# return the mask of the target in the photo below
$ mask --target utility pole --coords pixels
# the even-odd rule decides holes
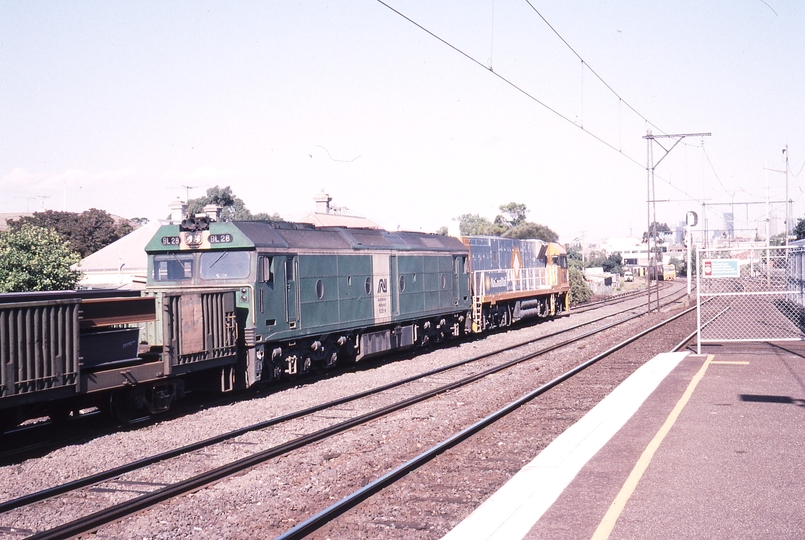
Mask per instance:
[[[670,135],[653,135],[651,130],[647,130],[647,135],[643,138],[647,140],[647,182],[648,186],[647,209],[648,220],[647,257],[648,266],[647,270],[648,312],[652,311],[651,269],[653,268],[655,274],[657,311],[659,311],[659,289],[658,274],[656,266],[657,245],[656,238],[656,200],[654,184],[655,169],[677,144],[686,137],[711,136],[711,133],[674,134]],[[674,144],[667,148],[658,141],[656,142],[665,152],[661,158],[655,163],[653,153],[653,141],[665,138],[674,140]],[[652,214],[654,218],[652,225]]]
[[[768,171],[783,173],[785,173],[785,216],[784,237],[785,235],[784,245],[788,247],[788,238],[790,229],[789,224],[790,217],[789,212],[789,208],[790,204],[789,197],[788,152],[788,147],[787,143],[785,147],[782,151],[786,169],[782,170],[768,168],[768,162],[764,168],[767,172],[766,174],[767,190],[767,197],[768,199]],[[769,230],[766,234],[770,234]],[[769,217],[767,214],[767,220]]]
[[[788,146],[787,143],[784,150],[783,148],[783,155],[785,159],[785,190],[786,207],[785,230],[785,245],[788,246],[789,242],[789,234],[790,230],[789,221],[790,217],[789,212],[789,177],[788,172],[789,168],[788,163]]]

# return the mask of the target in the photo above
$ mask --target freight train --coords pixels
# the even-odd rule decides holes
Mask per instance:
[[[146,247],[149,268],[147,286],[139,297],[69,292],[34,298],[10,295],[0,305],[0,410],[6,429],[32,417],[64,418],[86,407],[103,407],[119,420],[165,411],[188,390],[215,389],[225,392],[250,387],[391,352],[410,349],[507,326],[527,317],[550,317],[569,310],[569,290],[566,251],[560,244],[482,236],[454,237],[422,233],[261,222],[219,222],[200,217],[162,226]]]

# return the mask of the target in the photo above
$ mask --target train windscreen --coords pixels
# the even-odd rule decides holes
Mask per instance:
[[[248,278],[250,271],[250,253],[245,251],[226,251],[222,252],[208,252],[202,253],[200,261],[200,277],[207,280],[214,279],[239,279]]]
[[[192,254],[178,254],[172,253],[166,254],[155,255],[153,261],[153,279],[156,282],[171,281],[182,281],[192,279],[194,262]]]

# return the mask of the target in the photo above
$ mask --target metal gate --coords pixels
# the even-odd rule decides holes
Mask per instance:
[[[805,266],[805,249],[799,246],[777,247],[740,247],[697,250],[697,326],[698,350],[700,354],[702,343],[722,342],[775,341],[805,340],[805,288],[802,283]]]

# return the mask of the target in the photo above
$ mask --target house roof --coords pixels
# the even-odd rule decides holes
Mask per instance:
[[[85,273],[99,272],[120,271],[130,274],[136,273],[145,273],[147,266],[147,257],[144,248],[160,226],[159,222],[149,222],[125,236],[96,252],[89,255],[80,261],[74,268]]]
[[[8,228],[7,220],[15,220],[25,216],[33,216],[34,212],[19,212],[15,213],[0,213],[0,232],[5,232]]]
[[[383,229],[380,225],[366,218],[362,217],[337,213],[326,213],[314,212],[294,221],[305,223],[310,223],[318,227],[339,227],[360,228]]]

